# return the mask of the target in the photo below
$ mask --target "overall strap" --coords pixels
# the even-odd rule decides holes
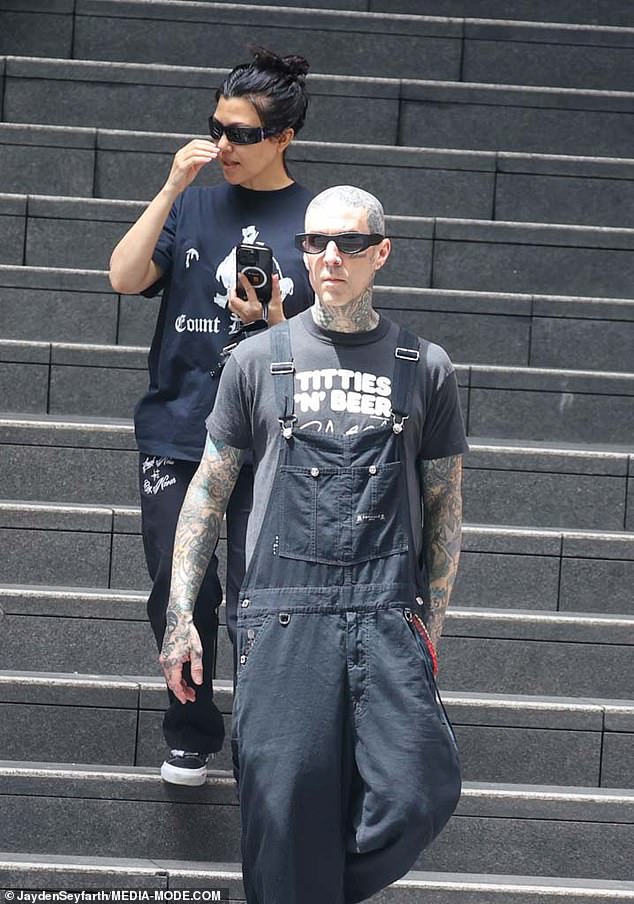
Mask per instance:
[[[401,326],[394,354],[395,358],[392,392],[392,429],[402,443],[404,437],[400,436],[411,411],[412,397],[420,355],[420,342],[418,337],[410,331]],[[404,467],[401,472],[401,491],[406,513],[405,519],[407,524],[409,572],[416,594],[416,600],[423,598],[418,596],[424,585],[421,574],[421,568],[416,551],[416,547],[412,525],[413,521],[406,470]]]
[[[416,376],[417,364],[420,358],[419,340],[417,336],[402,326],[399,333],[397,346],[394,353],[395,361],[391,401],[392,409],[393,428],[394,433],[401,433],[403,429],[403,423],[409,416],[411,405],[412,392]]]
[[[287,439],[291,438],[293,426],[297,419],[294,414],[294,378],[295,368],[292,353],[289,325],[287,321],[283,321],[270,331],[271,355],[270,371],[272,375],[278,416],[282,429],[283,436]]]

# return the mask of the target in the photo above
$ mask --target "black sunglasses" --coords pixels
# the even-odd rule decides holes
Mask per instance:
[[[231,125],[225,126],[221,123],[212,115],[208,119],[210,137],[215,141],[219,141],[223,134],[225,134],[230,143],[241,145],[255,144],[275,134],[279,130],[273,129],[268,129],[260,127],[238,126]]]
[[[371,246],[379,244],[386,237],[378,233],[367,234],[355,232],[347,232],[338,234],[310,233],[300,233],[295,236],[295,245],[298,250],[310,254],[319,254],[325,250],[329,242],[334,241],[339,251],[349,255],[357,254]]]

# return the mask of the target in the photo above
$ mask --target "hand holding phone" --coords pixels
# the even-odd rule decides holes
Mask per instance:
[[[263,243],[259,244],[251,244],[241,243],[236,250],[236,295],[243,300],[247,300],[245,292],[240,283],[238,274],[242,272],[254,288],[256,295],[262,306],[262,319],[266,320],[268,316],[268,306],[271,299],[272,279],[272,249]]]

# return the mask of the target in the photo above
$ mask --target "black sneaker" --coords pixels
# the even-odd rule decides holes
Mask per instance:
[[[188,751],[172,749],[169,756],[163,763],[161,767],[161,776],[164,781],[175,784],[191,786],[199,786],[205,784],[207,777],[207,765],[208,755]]]

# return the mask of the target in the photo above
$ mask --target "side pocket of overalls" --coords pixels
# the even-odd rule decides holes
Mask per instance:
[[[240,741],[242,708],[241,703],[243,682],[250,671],[257,671],[257,654],[255,658],[255,669],[253,668],[254,656],[258,651],[265,636],[274,622],[273,614],[256,615],[245,618],[239,614],[236,635],[237,669],[234,691],[232,726],[231,751],[234,777],[238,785],[240,781]]]
[[[439,691],[434,674],[434,665],[431,653],[425,641],[417,629],[414,624],[414,619],[418,617],[409,608],[403,609],[403,616],[415,641],[418,648],[421,653],[426,673],[436,701],[438,715],[447,732],[451,742],[455,749],[459,752],[459,747],[456,736],[450,721]]]
[[[274,620],[272,613],[247,619],[238,618],[237,635],[236,639],[237,649],[237,682],[241,680],[248,669],[252,668],[254,654],[261,644],[264,637]]]

